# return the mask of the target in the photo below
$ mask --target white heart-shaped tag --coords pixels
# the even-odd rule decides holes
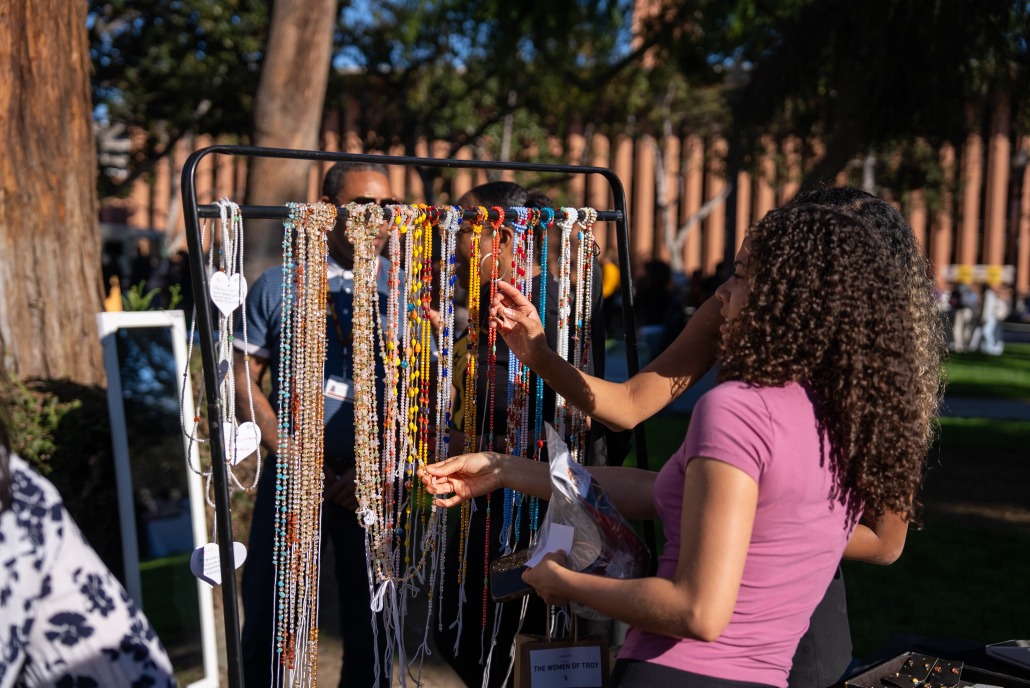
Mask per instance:
[[[227,316],[239,307],[245,300],[247,292],[247,285],[241,273],[236,273],[230,277],[226,273],[219,271],[211,275],[209,287],[212,301],[223,315]]]
[[[195,549],[191,556],[190,567],[194,576],[213,587],[221,584],[220,553],[218,545],[214,543],[209,543]],[[247,554],[246,546],[239,542],[233,542],[233,553],[234,565],[237,569],[245,562]]]
[[[260,444],[261,436],[260,428],[254,422],[244,422],[237,427],[235,435],[235,440],[232,453],[229,458],[233,467],[255,452]]]

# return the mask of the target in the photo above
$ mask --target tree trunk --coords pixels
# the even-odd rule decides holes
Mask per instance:
[[[86,23],[87,3],[62,0],[0,2],[0,136],[4,151],[0,158],[0,366],[21,378],[68,379],[81,384],[98,384],[105,378],[94,314],[101,309],[102,286],[95,155],[89,82],[89,56]]]
[[[333,31],[336,24],[337,0],[275,0],[255,107],[254,143],[258,146],[311,150],[317,149],[330,66]],[[307,197],[310,162],[267,158],[254,158],[250,162],[246,203],[254,205],[277,205],[290,201],[315,201]],[[281,261],[282,224],[272,221],[251,221],[247,223],[245,273],[250,283],[265,270]]]

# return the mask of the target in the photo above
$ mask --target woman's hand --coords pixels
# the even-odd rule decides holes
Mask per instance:
[[[434,495],[454,494],[450,497],[433,499],[436,505],[446,507],[453,506],[503,487],[500,477],[502,456],[494,452],[479,452],[454,457],[438,463],[427,465],[418,472],[428,492]]]
[[[498,280],[496,293],[490,305],[490,325],[497,328],[509,348],[519,360],[524,362],[532,368],[535,352],[546,351],[548,347],[544,329],[535,306],[511,284]]]
[[[559,551],[545,556],[538,565],[525,571],[522,576],[522,580],[533,587],[536,594],[542,598],[547,604],[554,606],[560,606],[567,603],[568,599],[565,593],[564,578],[569,572],[564,551]]]

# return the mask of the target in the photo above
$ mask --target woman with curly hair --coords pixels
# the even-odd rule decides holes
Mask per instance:
[[[791,201],[791,205],[811,203],[840,208],[856,215],[876,229],[886,241],[889,251],[901,269],[902,281],[896,284],[880,283],[883,287],[899,290],[909,302],[909,327],[911,342],[919,363],[917,383],[910,391],[910,401],[918,412],[926,449],[933,438],[934,420],[943,394],[943,383],[940,376],[941,363],[947,351],[947,337],[935,297],[929,264],[916,242],[911,227],[895,207],[884,200],[853,186],[815,188],[802,191]],[[843,575],[838,569],[796,650],[789,680],[789,688],[822,688],[836,683],[850,663],[852,648]],[[844,558],[882,565],[892,564],[901,555],[906,541],[909,522],[902,514],[887,511],[878,518],[865,517],[846,548]]]
[[[735,263],[735,274],[716,292],[721,314],[720,383],[698,401],[683,445],[659,473],[623,468],[590,469],[627,517],[661,519],[667,539],[656,577],[620,581],[568,570],[561,555],[550,555],[523,576],[549,604],[576,601],[633,626],[616,664],[615,683],[624,686],[786,686],[794,650],[830,580],[860,517],[893,512],[910,518],[922,468],[924,433],[907,391],[917,384],[920,367],[907,324],[909,303],[904,294],[881,286],[901,282],[901,274],[882,237],[853,215],[821,206],[804,205],[771,212],[748,234]],[[506,486],[546,499],[551,488],[545,465],[484,451],[426,467],[423,479],[442,507]],[[513,339],[532,331],[530,306],[508,289],[492,310],[498,328]],[[513,350],[533,351],[532,342],[509,342]],[[537,362],[531,353],[525,360],[532,368]]]
[[[598,421],[614,429],[631,428],[661,410],[701,378],[717,359],[722,321],[719,301],[714,297],[703,303],[671,346],[630,380],[616,383],[581,373],[560,358],[531,347],[537,336],[531,323],[528,329],[502,332],[520,358],[533,358],[532,367],[549,385]],[[926,447],[932,438],[933,420],[943,391],[939,375],[946,346],[944,329],[937,312],[928,265],[905,218],[891,204],[855,187],[822,187],[801,192],[790,204],[812,203],[840,208],[866,221],[881,234],[900,269],[900,282],[891,284],[878,277],[881,287],[900,291],[908,301],[907,325],[910,341],[919,362],[918,382],[910,389],[910,403],[919,410],[920,426]],[[789,682],[790,688],[821,688],[836,683],[851,662],[851,643],[843,578],[839,568],[812,616],[809,628],[796,650]],[[881,565],[891,564],[900,556],[906,540],[909,520],[890,510],[877,518],[866,517],[856,526],[843,558]]]

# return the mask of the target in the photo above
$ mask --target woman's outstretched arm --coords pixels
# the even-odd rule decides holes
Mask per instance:
[[[607,381],[579,371],[547,346],[544,331],[535,308],[516,288],[499,281],[498,292],[491,305],[491,326],[496,327],[513,353],[543,379],[545,383],[586,414],[616,430],[630,429],[652,416],[670,403],[703,376],[713,366],[723,320],[718,301],[712,298],[702,304],[676,339],[662,354],[629,380],[619,383]]]
[[[479,452],[459,456],[424,467],[419,473],[428,492],[437,496],[434,501],[439,506],[450,507],[501,488],[510,488],[545,500],[551,497],[551,482],[548,463],[492,452]],[[629,467],[590,467],[588,469],[599,485],[612,499],[617,509],[627,518],[652,519],[656,517],[653,499],[653,489],[656,473]]]

